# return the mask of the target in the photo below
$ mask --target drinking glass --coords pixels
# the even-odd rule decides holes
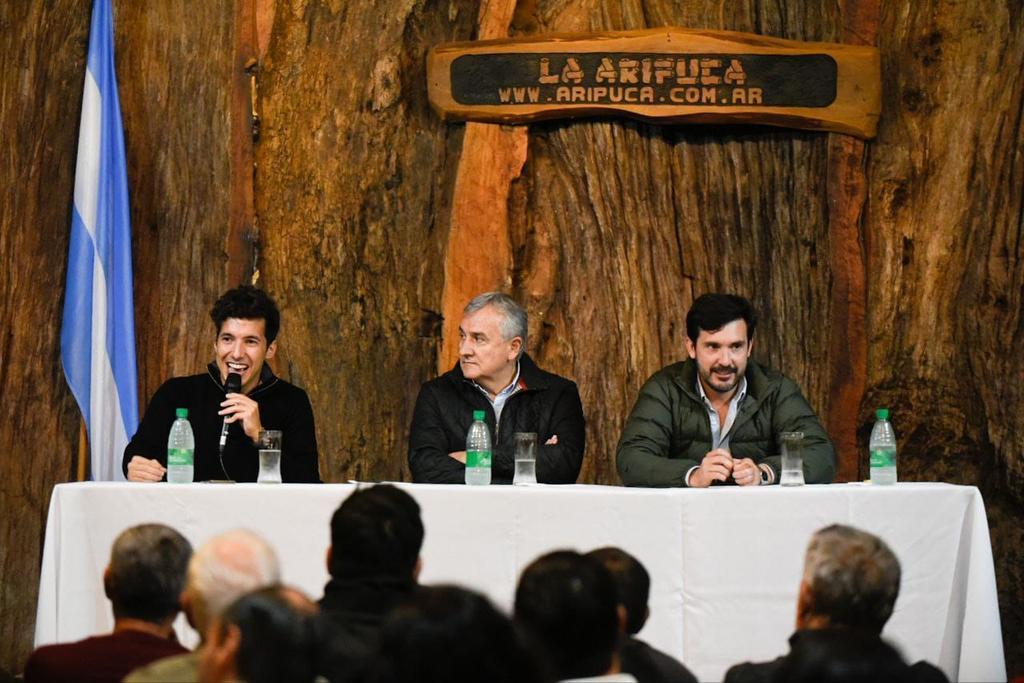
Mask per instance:
[[[513,435],[515,466],[513,485],[521,485],[536,484],[536,462],[537,434],[530,432],[518,432]]]
[[[280,467],[282,434],[281,430],[260,430],[258,437],[260,468],[257,483],[282,483],[281,471]]]
[[[804,436],[803,432],[784,432],[780,434],[782,471],[780,481],[780,486],[801,486],[805,483],[802,465],[802,451]]]

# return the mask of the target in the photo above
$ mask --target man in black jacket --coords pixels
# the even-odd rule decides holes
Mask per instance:
[[[511,483],[514,471],[513,435],[517,432],[535,432],[538,440],[536,474],[539,483],[575,483],[580,470],[585,446],[583,407],[575,383],[540,369],[525,352],[528,325],[526,311],[508,296],[498,292],[489,292],[476,297],[466,306],[460,326],[459,361],[452,370],[422,386],[417,401],[411,426],[408,459],[414,482],[464,483],[467,434],[476,410],[484,411],[493,442],[492,483]]]
[[[123,469],[128,481],[150,482],[162,480],[166,474],[167,439],[177,408],[186,408],[195,439],[194,481],[226,479],[251,482],[256,480],[259,469],[256,441],[261,430],[282,430],[281,474],[283,482],[319,482],[318,456],[312,407],[305,391],[275,376],[265,361],[275,355],[280,316],[275,303],[266,293],[252,286],[242,286],[226,292],[215,304],[210,313],[217,332],[214,344],[215,359],[202,374],[173,378],[164,383],[153,396],[137,431],[123,453]],[[227,393],[225,383],[230,372],[241,376],[241,391]],[[229,424],[222,465],[218,452],[222,426],[225,421]]]

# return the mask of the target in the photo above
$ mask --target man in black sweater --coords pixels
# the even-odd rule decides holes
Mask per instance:
[[[513,435],[517,432],[537,433],[536,475],[538,483],[575,483],[582,465],[585,442],[584,416],[576,383],[541,370],[525,352],[528,322],[526,311],[508,296],[498,292],[488,292],[477,296],[466,305],[460,327],[459,361],[453,369],[422,386],[415,407],[410,433],[408,460],[414,483],[464,483],[466,463],[466,439],[475,411],[483,411],[493,438],[492,483],[512,483],[514,471]]]
[[[129,481],[148,482],[161,481],[166,475],[167,439],[177,408],[186,408],[195,438],[194,481],[217,480],[256,481],[259,469],[257,441],[260,430],[282,430],[281,474],[284,482],[319,482],[318,456],[313,414],[309,398],[303,390],[275,376],[265,361],[275,355],[280,315],[275,303],[266,293],[252,286],[242,286],[224,293],[210,311],[217,333],[214,343],[215,358],[205,373],[169,379],[155,392],[136,433],[125,449],[122,467]],[[241,375],[241,391],[227,393],[225,385],[229,372]],[[225,420],[229,425],[222,466],[219,451],[220,434]]]

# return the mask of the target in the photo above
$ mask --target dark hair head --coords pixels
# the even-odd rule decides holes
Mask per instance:
[[[180,597],[184,588],[188,563],[192,553],[192,546],[178,531],[161,524],[144,524],[129,528],[120,534],[113,544],[108,572],[105,582],[105,591],[113,606],[115,618],[132,618],[155,623],[159,623],[175,615],[180,610]]]
[[[221,629],[234,625],[240,630],[240,641],[235,660],[235,666],[241,679],[249,683],[280,683],[284,681],[300,683],[314,680],[319,663],[318,656],[324,638],[320,623],[315,614],[315,605],[294,589],[276,585],[249,593],[239,598],[226,609],[221,618]]]
[[[528,629],[543,648],[557,678],[569,678],[603,675],[610,668],[618,636],[617,596],[612,576],[597,559],[571,551],[555,551],[542,556],[526,567],[521,576],[515,594],[515,619]]]
[[[615,583],[618,602],[625,608],[627,615],[626,632],[633,636],[641,630],[647,619],[650,584],[650,577],[644,566],[633,556],[618,547],[606,547],[587,552],[588,556],[597,559],[611,575]]]
[[[454,586],[419,587],[410,601],[394,610],[384,624],[379,641],[379,655],[370,667],[373,671],[369,679],[375,683],[448,683],[462,681],[486,681],[490,683],[537,683],[544,680],[540,660],[525,647],[523,639],[509,619],[498,611],[485,597],[467,589]]]
[[[892,613],[899,590],[901,572],[898,559],[885,542],[870,533],[844,525],[832,525],[815,532],[807,548],[803,580],[808,588],[812,613],[828,618],[830,626],[864,630],[879,635]]]
[[[330,571],[333,577],[381,576],[411,579],[422,546],[424,531],[418,504],[408,493],[392,485],[383,484],[356,490],[336,510],[331,521],[331,539],[332,545]]]
[[[262,319],[265,324],[265,335],[268,345],[274,342],[280,329],[280,314],[275,302],[267,293],[260,289],[250,285],[242,285],[226,292],[217,300],[210,311],[210,315],[219,334],[225,320],[232,318],[247,320],[255,320]]]
[[[708,332],[716,331],[733,321],[742,319],[746,322],[748,342],[753,339],[757,318],[751,303],[745,298],[737,295],[716,293],[708,293],[700,296],[693,303],[686,317],[686,327],[687,335],[691,342],[696,343],[701,330]]]
[[[897,682],[914,680],[910,677],[910,669],[897,651],[878,636],[854,630],[842,629],[818,629],[801,631],[793,640],[791,650],[778,672],[778,680],[793,683],[874,683],[878,681]]]

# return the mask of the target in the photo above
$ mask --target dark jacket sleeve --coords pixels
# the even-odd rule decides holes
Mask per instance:
[[[123,456],[122,469],[126,477],[128,464],[135,454],[158,461],[166,467],[166,455],[167,441],[171,426],[175,418],[175,408],[171,384],[169,380],[163,384],[152,397],[135,434],[126,446]]]
[[[836,470],[836,459],[833,445],[821,423],[803,396],[798,386],[790,379],[783,377],[773,414],[774,418],[773,430],[776,440],[776,453],[781,453],[781,442],[778,435],[784,432],[801,432],[805,435],[802,453],[805,482],[809,484],[823,484],[833,482]],[[781,471],[781,455],[772,455],[763,460],[774,469],[777,482]]]
[[[669,458],[673,420],[673,409],[668,380],[660,373],[650,378],[641,389],[636,402],[628,418],[617,447],[616,462],[620,478],[626,486],[649,486],[653,487],[684,486],[686,473],[700,462],[690,459],[673,459]]]
[[[545,401],[552,415],[547,422],[550,431],[537,434],[538,443],[536,469],[537,482],[549,484],[569,484],[576,483],[582,464],[585,448],[585,421],[582,404],[576,384],[568,381],[547,390],[553,394]],[[495,448],[493,466],[495,474],[510,479],[514,476],[514,446],[503,441],[503,445]],[[545,445],[546,441],[557,434],[558,444]]]
[[[417,483],[447,483],[456,484],[465,482],[465,465],[449,456],[449,446],[442,413],[434,391],[429,383],[423,385],[418,396],[410,429],[408,461],[413,480]]]
[[[289,399],[291,409],[286,420],[286,424],[282,425],[282,481],[289,483],[321,483],[314,416],[311,403],[305,391],[295,387],[295,396]]]

